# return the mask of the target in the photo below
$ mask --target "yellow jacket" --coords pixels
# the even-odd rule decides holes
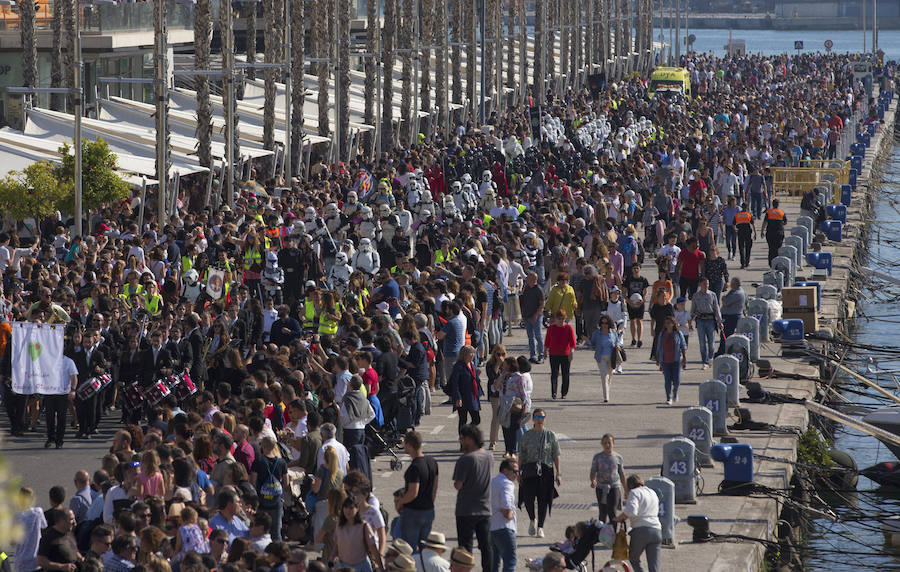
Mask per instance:
[[[558,284],[551,287],[545,307],[552,317],[560,309],[565,310],[567,318],[571,318],[574,314],[577,304],[575,293],[573,287],[567,284],[563,290]]]

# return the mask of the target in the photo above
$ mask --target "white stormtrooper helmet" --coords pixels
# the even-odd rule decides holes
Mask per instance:
[[[391,189],[386,181],[380,181],[378,185],[378,191],[381,192],[387,192]]]
[[[271,266],[273,266],[277,265],[278,259],[276,253],[272,251],[268,251],[266,255],[266,259],[267,263]]]
[[[385,203],[381,203],[379,207],[379,215],[384,218],[388,217],[391,213],[391,209],[389,205]]]
[[[310,206],[305,209],[304,219],[306,222],[313,221],[316,217],[316,211],[314,207]]]
[[[371,250],[372,249],[371,244],[371,240],[368,238],[362,238],[360,241],[359,246],[359,250],[362,252],[366,252]]]
[[[339,216],[339,211],[337,203],[331,202],[325,206],[325,212],[326,216],[330,217]]]
[[[455,193],[461,192],[462,188],[462,183],[459,181],[453,181],[450,186],[452,192]]]
[[[371,207],[367,206],[363,206],[360,210],[360,214],[363,220],[369,220],[372,218],[373,214]]]
[[[482,176],[482,182],[491,182],[492,178],[492,174],[490,170],[484,170]]]
[[[294,234],[299,235],[303,235],[306,231],[305,224],[303,220],[299,219],[295,219],[293,223],[294,230]]]
[[[340,251],[335,256],[335,264],[341,266],[346,265],[348,261],[347,253]]]
[[[347,196],[347,200],[346,202],[351,205],[355,205],[358,201],[358,197],[357,192],[353,191],[349,191]]]
[[[443,207],[445,210],[454,209],[455,209],[455,202],[454,202],[452,197],[448,195],[445,195],[442,200]]]
[[[421,216],[423,219],[427,219],[429,217],[433,216],[433,213],[431,209],[427,208],[426,208],[421,211]]]
[[[183,278],[184,282],[186,286],[191,287],[196,286],[199,280],[199,275],[197,271],[192,268],[184,273]]]
[[[464,173],[461,179],[463,183],[467,185],[471,183],[472,182],[472,178],[470,174],[468,173]]]

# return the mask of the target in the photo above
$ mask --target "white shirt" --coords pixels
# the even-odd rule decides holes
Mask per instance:
[[[23,538],[16,546],[14,562],[14,572],[31,572],[37,569],[36,557],[41,537],[41,530],[47,526],[43,510],[38,507],[33,507],[17,513],[14,520],[22,526]]]
[[[623,512],[629,517],[631,528],[646,527],[661,529],[661,525],[658,517],[659,509],[659,499],[655,491],[646,486],[642,486],[631,490],[628,495],[623,507]]]
[[[317,456],[317,468],[325,464],[324,457],[324,452],[327,447],[332,447],[334,448],[338,458],[338,465],[346,474],[349,463],[350,456],[348,451],[344,445],[333,438],[324,442],[318,451]]]
[[[515,532],[517,528],[515,484],[502,473],[500,473],[491,479],[490,492],[491,506],[490,531],[496,530],[509,529]],[[502,513],[503,510],[512,510],[513,518],[508,520]]]
[[[6,269],[10,262],[10,253],[9,249],[5,246],[0,246],[0,273],[5,273]]]
[[[67,394],[72,388],[72,384],[71,380],[74,375],[77,380],[78,370],[73,360],[66,356],[63,356],[60,371],[59,390],[60,390],[59,394]]]
[[[121,485],[117,485],[109,490],[105,496],[104,501],[103,518],[104,524],[113,524],[114,508],[114,501],[128,499],[129,497],[128,493]]]
[[[417,572],[449,572],[450,568],[450,563],[435,551],[429,548],[423,548],[422,552],[414,557],[416,564],[416,568]]]

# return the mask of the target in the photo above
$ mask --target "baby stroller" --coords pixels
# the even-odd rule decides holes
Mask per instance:
[[[370,423],[365,428],[365,441],[368,452],[370,458],[374,458],[381,453],[387,452],[392,458],[390,462],[390,468],[394,471],[399,471],[402,467],[402,463],[395,453],[392,448],[378,430]]]
[[[410,429],[418,425],[421,419],[423,413],[424,393],[423,387],[415,382],[410,376],[403,376],[398,381],[398,389],[397,393],[398,407],[397,415],[395,421],[395,427],[398,438],[404,434]]]

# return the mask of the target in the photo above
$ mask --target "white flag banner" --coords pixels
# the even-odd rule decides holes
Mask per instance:
[[[216,300],[220,299],[222,297],[224,290],[224,286],[225,270],[209,269],[208,274],[206,290],[207,294],[212,298]]]
[[[26,395],[36,394],[49,395],[68,394],[70,387],[68,379],[63,380],[60,374],[64,347],[64,326],[26,322],[15,322],[12,326],[12,390],[16,393]]]

